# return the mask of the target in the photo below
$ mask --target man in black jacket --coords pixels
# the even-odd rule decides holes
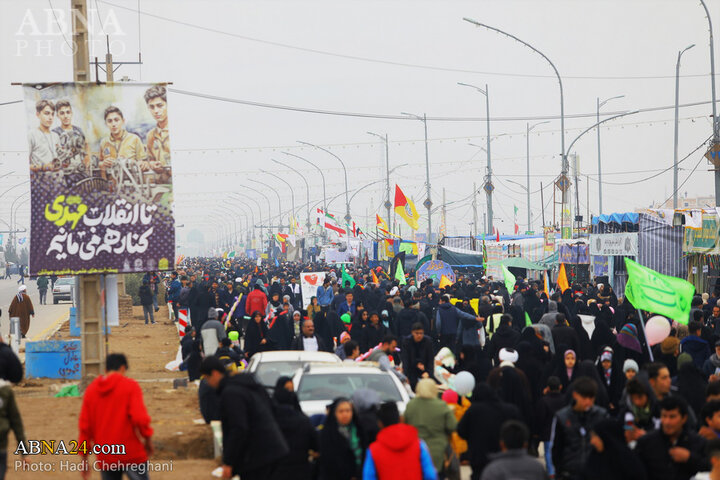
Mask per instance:
[[[301,335],[295,337],[291,343],[290,350],[315,351],[327,351],[327,347],[322,339],[315,334],[315,329],[313,320],[307,320],[303,321],[301,329]]]
[[[568,325],[564,314],[558,313],[556,316],[556,325],[551,329],[554,345],[564,345],[576,352],[581,352],[580,347],[579,338],[576,331]]]
[[[512,318],[509,314],[502,314],[499,325],[497,329],[485,347],[490,358],[494,361],[495,365],[499,365],[498,354],[502,348],[515,348],[520,338],[520,333],[511,326]]]
[[[266,480],[271,477],[279,461],[289,454],[289,448],[273,415],[271,400],[265,389],[257,382],[252,374],[247,374],[228,376],[225,367],[217,357],[211,356],[204,359],[200,369],[209,386],[217,390],[220,398],[220,418],[222,423],[223,445],[223,478],[230,478],[235,475],[240,475],[243,480]]]
[[[553,421],[551,433],[552,453],[552,459],[558,478],[570,480],[580,479],[583,468],[591,452],[591,433],[594,427],[607,416],[606,410],[594,404],[598,388],[597,382],[589,377],[580,377],[574,383],[571,405],[563,408],[557,412]]]
[[[425,336],[423,324],[418,322],[411,326],[411,335],[403,340],[401,351],[402,366],[411,387],[414,390],[419,379],[424,378],[433,378],[434,365],[433,350],[433,345],[430,337]]]
[[[705,453],[706,440],[685,427],[688,419],[688,406],[683,398],[676,396],[668,396],[659,402],[661,413],[661,429],[648,433],[639,439],[635,451],[644,465],[649,478],[656,480],[687,480],[693,477],[697,472],[710,470],[710,466]]]

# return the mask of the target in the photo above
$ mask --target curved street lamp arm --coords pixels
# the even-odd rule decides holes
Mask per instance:
[[[635,111],[628,112],[616,115],[603,120],[592,125],[586,129],[575,138],[571,143],[565,155],[568,156],[574,144],[585,134],[596,127],[604,123],[617,118],[639,113],[636,109]]]

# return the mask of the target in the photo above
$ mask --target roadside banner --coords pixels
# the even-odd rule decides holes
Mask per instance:
[[[173,192],[166,88],[164,84],[121,83],[111,84],[76,83],[24,84],[24,105],[28,121],[28,131],[31,204],[30,275],[123,273],[174,269],[175,255],[175,230],[172,208]]]
[[[691,307],[691,302],[696,288],[686,280],[661,274],[649,268],[645,267],[626,257],[625,262],[628,274],[628,281],[625,288],[625,295],[635,308],[662,315],[683,324],[688,324]]]
[[[325,272],[302,272],[300,275],[300,283],[302,296],[304,305],[303,308],[310,304],[311,297],[316,296],[317,288],[318,286],[322,286],[325,278]]]

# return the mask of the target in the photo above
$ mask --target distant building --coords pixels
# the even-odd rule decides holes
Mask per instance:
[[[688,197],[687,192],[678,197],[678,209],[695,208],[714,208],[715,204],[715,199],[714,195],[710,195],[694,197]],[[661,205],[652,207],[652,208],[667,209],[673,209],[673,199],[671,198]]]

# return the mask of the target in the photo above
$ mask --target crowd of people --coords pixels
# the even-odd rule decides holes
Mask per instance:
[[[380,268],[350,266],[344,275],[333,265],[289,263],[258,267],[253,261],[192,258],[167,280],[167,297],[173,310],[188,309],[190,320],[181,349],[190,380],[202,377],[199,402],[206,419],[223,421],[225,473],[240,473],[243,478],[292,478],[310,478],[331,479],[388,478],[406,470],[418,472],[414,478],[459,478],[459,465],[470,464],[473,479],[523,478],[594,479],[620,478],[689,479],[704,471],[720,479],[720,385],[720,291],[695,297],[688,324],[668,320],[670,334],[661,342],[648,347],[642,322],[648,319],[625,299],[617,297],[610,286],[589,282],[547,295],[541,282],[519,278],[511,291],[490,276],[457,274],[457,282],[440,290],[431,280],[415,285],[412,269],[402,282]],[[373,361],[397,376],[414,394],[403,415],[368,392],[333,401],[322,418],[308,418],[301,412],[291,379],[282,376],[271,395],[250,375],[235,375],[256,352],[287,349],[334,352],[346,362]],[[325,280],[310,299],[303,299],[298,281],[301,272],[326,271]]]

